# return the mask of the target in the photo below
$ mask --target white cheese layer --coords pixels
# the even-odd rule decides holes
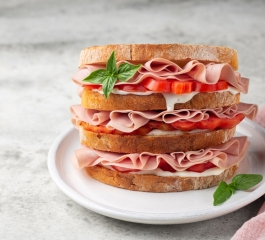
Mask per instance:
[[[215,175],[220,175],[223,171],[224,173],[225,169],[221,169],[216,167],[214,168],[212,168],[208,169],[201,173],[194,172],[188,171],[175,172],[164,171],[160,169],[157,169],[148,171],[144,171],[130,172],[132,174],[149,174],[166,177],[172,176],[187,177],[199,177]]]

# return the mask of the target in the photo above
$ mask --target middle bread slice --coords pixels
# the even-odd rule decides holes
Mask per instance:
[[[215,146],[220,144],[226,142],[233,137],[235,133],[236,127],[229,129],[208,130],[204,131],[186,132],[180,132],[180,131],[176,134],[152,135],[122,135],[103,133],[98,133],[91,131],[85,129],[85,124],[80,124],[79,131],[81,144],[97,150],[112,152],[123,153],[138,153],[145,152],[160,153],[164,153],[194,151]]]

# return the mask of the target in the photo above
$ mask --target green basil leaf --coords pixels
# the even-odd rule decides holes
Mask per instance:
[[[106,70],[111,74],[109,75],[115,76],[117,73],[117,69],[115,55],[115,51],[113,51],[111,55],[106,64]]]
[[[124,63],[120,65],[118,69],[118,74],[117,76],[118,80],[123,81],[127,81],[134,76],[134,75],[141,66],[141,64],[137,65],[135,65],[127,63]]]
[[[84,79],[83,80],[83,81],[97,84],[102,84],[102,88],[104,93],[104,95],[107,99],[113,89],[115,84],[117,80],[118,74],[121,81],[126,81],[130,79],[137,71],[141,66],[142,65],[133,65],[128,63],[124,63],[120,65],[119,69],[117,69],[116,61],[115,56],[115,51],[113,51],[111,55],[106,64],[106,70],[104,69],[99,69],[92,72],[89,76]]]
[[[232,183],[235,189],[240,190],[247,190],[252,187],[256,185],[262,181],[263,177],[262,175],[258,174],[238,174],[232,179]]]
[[[228,184],[222,181],[218,186],[218,187],[214,193],[213,198],[214,196],[214,206],[216,206],[223,203],[224,202],[230,198],[233,193],[234,192],[230,189],[232,188],[228,186]]]
[[[107,73],[106,70],[102,69],[97,69],[99,70],[96,70],[90,73],[90,75],[86,77],[83,81],[92,83],[101,84],[104,80],[105,77]]]
[[[111,92],[114,87],[115,83],[117,79],[116,77],[112,76],[105,76],[104,80],[102,84],[102,88],[105,98],[109,98],[107,97],[109,96]]]
[[[233,185],[228,184],[229,189],[231,190],[232,194],[234,194],[236,190]]]

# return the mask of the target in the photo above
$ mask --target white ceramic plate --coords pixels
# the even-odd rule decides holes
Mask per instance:
[[[250,191],[239,191],[223,204],[215,207],[213,205],[213,194],[216,187],[203,190],[197,190],[175,193],[151,193],[130,191],[117,188],[103,184],[93,179],[83,171],[77,170],[73,167],[70,161],[70,157],[75,149],[79,148],[79,139],[78,132],[72,127],[70,127],[57,137],[50,149],[48,156],[48,166],[51,177],[62,191],[73,200],[82,206],[93,211],[103,215],[122,220],[141,223],[156,224],[176,224],[200,221],[220,216],[239,209],[257,199],[265,193],[265,179],[256,187]],[[236,136],[247,135],[251,145],[248,153],[238,169],[238,173],[255,173],[265,175],[265,131],[258,125],[248,120],[244,120],[237,128]]]

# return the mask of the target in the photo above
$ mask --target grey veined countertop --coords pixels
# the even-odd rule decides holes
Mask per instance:
[[[122,221],[100,215],[80,206],[64,194],[50,177],[47,166],[47,156],[49,149],[57,135],[64,131],[70,126],[70,117],[69,106],[79,102],[76,86],[71,82],[71,77],[78,68],[79,54],[82,49],[89,46],[113,43],[185,43],[223,45],[237,49],[239,58],[239,70],[242,75],[250,78],[249,94],[242,96],[242,101],[257,104],[261,107],[264,102],[265,79],[265,32],[264,1],[146,1],[124,1],[120,0],[108,1],[69,1],[12,0],[8,1],[1,0],[0,6],[0,154],[0,239],[163,239],[230,239],[241,225],[256,214],[264,200],[260,198],[245,207],[221,217],[199,222],[175,225],[149,225]]]

